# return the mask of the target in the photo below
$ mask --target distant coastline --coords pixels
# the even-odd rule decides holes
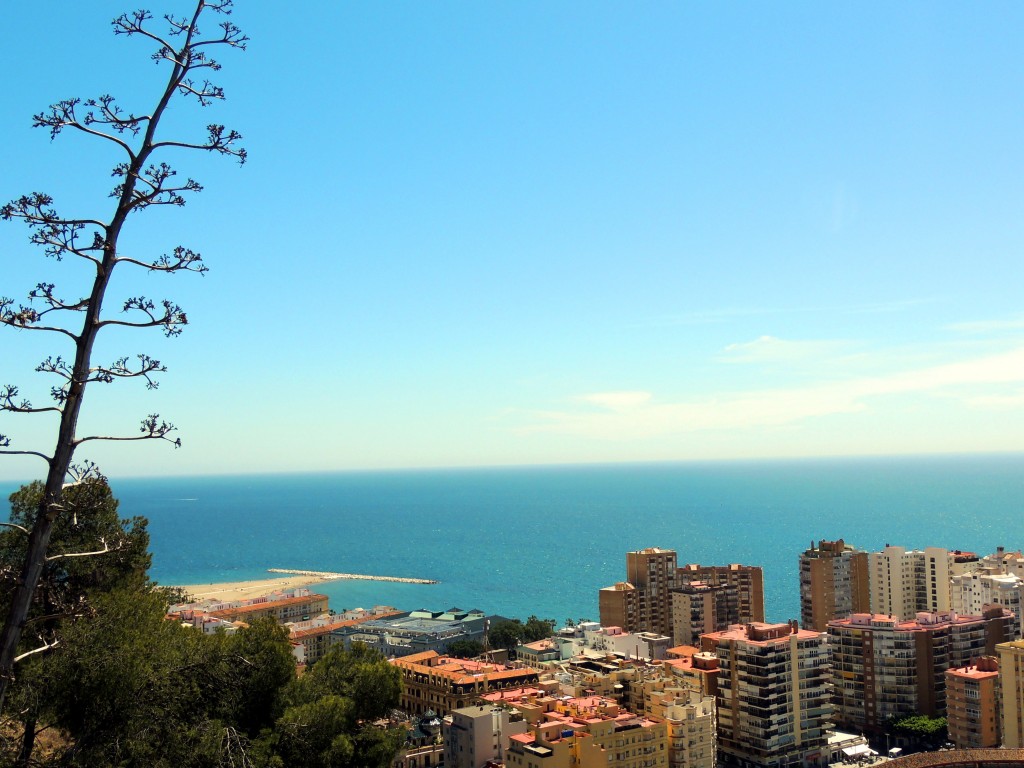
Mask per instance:
[[[798,556],[812,540],[842,538],[856,547],[876,552],[889,543],[914,548],[934,546],[989,554],[999,545],[1011,550],[1024,548],[1019,519],[1024,511],[1024,454],[794,460],[490,469],[111,480],[121,517],[148,517],[154,579],[163,584],[191,585],[208,592],[212,585],[237,584],[268,579],[267,566],[291,564],[363,574],[397,574],[435,579],[439,584],[298,577],[328,596],[335,610],[384,604],[407,610],[458,607],[524,618],[597,618],[598,590],[625,579],[625,552],[656,546],[677,550],[680,563],[761,565],[764,569],[766,618],[777,622],[799,617]]]

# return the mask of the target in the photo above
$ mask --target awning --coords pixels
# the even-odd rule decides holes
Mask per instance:
[[[862,744],[842,749],[842,752],[849,757],[853,757],[861,755],[877,755],[877,752],[871,750],[868,745]]]

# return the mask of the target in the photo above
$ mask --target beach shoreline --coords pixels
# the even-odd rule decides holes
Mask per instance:
[[[249,599],[265,596],[274,592],[302,587],[309,587],[332,579],[305,574],[306,575],[294,575],[242,581],[184,585],[170,585],[174,588],[183,590],[195,600],[214,600],[229,601]]]

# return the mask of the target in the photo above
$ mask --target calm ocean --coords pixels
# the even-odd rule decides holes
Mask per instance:
[[[698,463],[111,480],[123,514],[149,517],[155,580],[167,584],[266,578],[269,566],[437,579],[436,586],[378,582],[337,582],[321,586],[336,609],[387,603],[403,609],[463,607],[514,616],[597,618],[597,589],[625,578],[625,552],[649,546],[676,549],[680,562],[761,564],[765,573],[766,611],[770,621],[799,617],[797,556],[813,539],[841,537],[862,548],[878,549],[889,543],[911,547],[940,546],[987,553],[999,546],[1024,548],[1024,455]],[[0,484],[5,495],[15,486]]]

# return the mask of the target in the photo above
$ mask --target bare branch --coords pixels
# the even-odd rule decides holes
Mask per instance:
[[[27,450],[0,450],[0,455],[25,455],[36,456],[42,459],[49,464],[53,461],[52,457],[37,451]],[[0,434],[0,447],[6,448],[10,443],[9,438],[5,435]]]
[[[125,141],[115,136],[90,127],[90,123],[103,122],[96,119],[94,112],[90,111],[80,120],[76,113],[76,108],[82,101],[77,98],[63,100],[51,105],[48,112],[42,112],[33,116],[33,127],[46,127],[50,129],[51,139],[56,137],[66,128],[71,128],[79,131],[111,142],[119,146],[131,157],[135,157],[133,150]],[[96,106],[97,102],[93,100],[87,100],[86,105]]]
[[[99,440],[106,441],[135,441],[155,439],[161,439],[172,443],[176,448],[181,446],[181,438],[173,438],[168,435],[176,430],[176,426],[160,419],[158,414],[151,414],[142,420],[140,430],[141,434],[137,436],[89,436],[76,439],[74,445],[79,445],[86,442]]]
[[[64,483],[63,488],[79,485],[85,482],[92,480],[105,481],[106,479],[95,463],[88,460],[86,460],[79,464],[71,464],[67,469],[67,476],[72,479],[68,482]]]
[[[37,192],[16,199],[0,207],[0,219],[7,220],[22,219],[32,231],[29,239],[31,243],[42,246],[46,255],[59,260],[68,252],[98,263],[96,257],[90,255],[88,251],[102,251],[105,245],[105,237],[100,232],[106,230],[104,223],[91,219],[62,218],[52,206],[53,200],[49,195]],[[91,245],[79,245],[79,237],[88,228],[94,228]]]
[[[15,385],[4,385],[0,390],[0,411],[15,413],[21,413],[60,412],[60,408],[51,406],[34,408],[29,400],[23,399],[19,402],[14,401],[20,391]]]
[[[90,376],[88,380],[111,384],[116,378],[130,378],[143,377],[147,383],[147,389],[156,389],[159,384],[150,374],[157,373],[164,373],[167,369],[160,361],[143,354],[136,355],[140,363],[134,368],[128,367],[128,357],[119,358],[110,367],[98,366],[90,369]]]
[[[143,296],[129,298],[124,305],[122,312],[137,311],[145,315],[150,320],[138,322],[115,320],[107,320],[97,323],[98,327],[113,325],[138,328],[155,327],[162,327],[165,335],[169,337],[180,335],[184,326],[188,323],[187,315],[180,306],[165,299],[160,302],[164,313],[153,312],[157,308],[153,301]]]
[[[14,657],[13,662],[16,663],[32,655],[39,653],[44,652],[56,647],[61,643],[58,639],[51,642],[43,641],[44,645]]]
[[[104,548],[100,550],[88,552],[66,553],[55,555],[51,555],[46,557],[47,562],[68,558],[87,557],[95,556],[105,554],[113,551],[104,539],[100,537],[100,542],[102,543]]]
[[[172,141],[166,141],[155,144],[153,148],[162,147],[176,147],[210,151],[220,154],[235,157],[239,160],[239,164],[244,164],[247,158],[247,151],[243,148],[237,148],[233,146],[242,139],[241,134],[234,130],[227,130],[224,125],[212,124],[207,126],[208,132],[207,141],[202,144]]]
[[[189,271],[204,275],[209,270],[202,262],[202,258],[200,254],[184,247],[179,246],[173,249],[173,255],[164,254],[152,262],[145,262],[130,257],[120,256],[116,258],[116,263],[122,262],[144,267],[152,271],[172,272],[181,271]]]
[[[7,522],[0,522],[0,526],[5,527],[16,529],[27,535],[30,533],[28,529],[22,526],[15,524]]]

